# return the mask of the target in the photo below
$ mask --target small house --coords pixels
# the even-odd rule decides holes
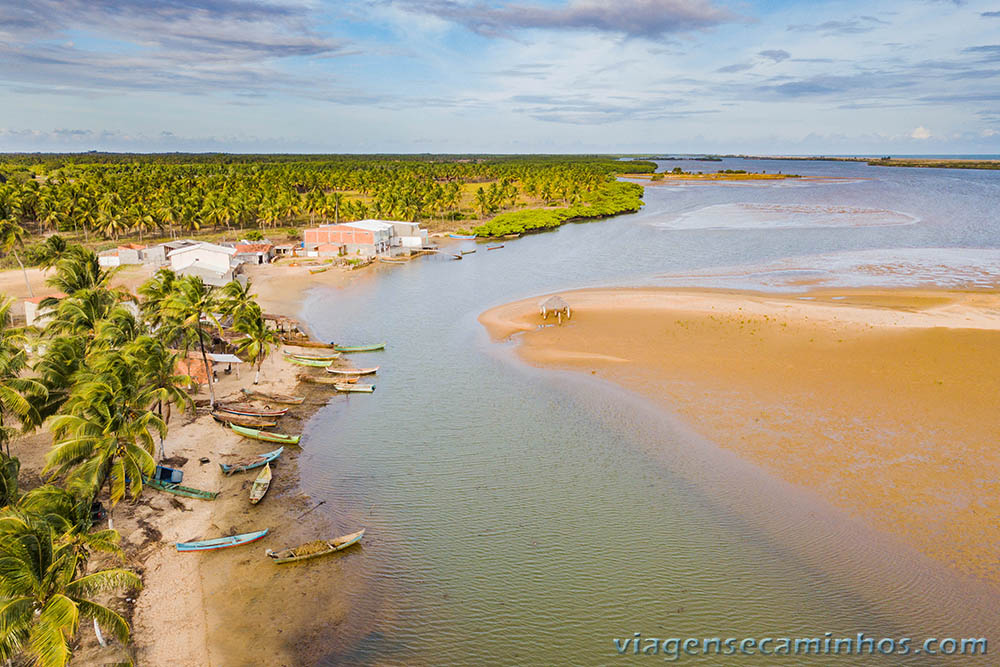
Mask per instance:
[[[217,286],[223,285],[231,281],[234,276],[234,258],[237,253],[236,249],[209,243],[198,243],[173,250],[167,255],[171,267],[178,275],[197,275],[207,284]]]

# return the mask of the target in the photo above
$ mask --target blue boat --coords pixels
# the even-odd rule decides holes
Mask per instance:
[[[182,552],[206,550],[214,550],[247,544],[258,540],[264,537],[270,531],[265,530],[242,534],[207,540],[183,543],[176,543],[176,549]]]
[[[220,467],[224,473],[228,475],[233,473],[246,471],[261,467],[276,460],[283,452],[284,446],[278,449],[267,453],[241,460],[232,464],[228,464],[220,463]]]
[[[473,240],[477,238],[477,236],[473,234],[474,235],[464,235],[451,233],[447,236],[454,239],[467,240]]]

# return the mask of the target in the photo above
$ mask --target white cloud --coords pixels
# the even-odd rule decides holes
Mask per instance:
[[[916,128],[911,132],[910,137],[914,139],[925,140],[931,138],[931,132],[925,127],[921,125]]]

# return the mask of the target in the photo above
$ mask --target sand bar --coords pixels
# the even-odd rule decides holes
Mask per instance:
[[[535,298],[494,308],[479,318],[497,340],[517,334],[519,355],[531,364],[596,374],[662,403],[712,440],[790,482],[811,489],[830,502],[909,543],[930,556],[972,575],[1000,582],[1000,449],[1000,422],[995,415],[1000,396],[1000,291],[875,290],[819,291],[805,295],[779,296],[740,292],[648,288],[583,290],[562,294],[573,307],[573,320],[561,326],[542,322]]]

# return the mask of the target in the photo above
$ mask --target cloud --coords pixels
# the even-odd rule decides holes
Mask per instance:
[[[758,52],[758,55],[764,58],[769,59],[776,63],[779,63],[790,58],[791,54],[787,51],[783,50],[765,50]]]
[[[927,128],[923,126],[919,126],[910,133],[910,137],[914,139],[921,140],[925,140],[931,138],[931,132]]]
[[[749,63],[735,63],[730,65],[719,68],[716,71],[720,73],[732,73],[741,72],[749,70],[753,68],[753,64]]]
[[[869,32],[883,25],[889,25],[889,22],[870,16],[861,16],[843,20],[831,20],[818,24],[797,24],[788,26],[786,30],[796,32],[817,32],[827,35],[844,35],[859,34]]]
[[[1000,11],[987,11],[980,13],[981,17],[988,18],[1000,18]]]
[[[468,4],[452,0],[385,0],[391,4],[412,13],[426,14],[461,25],[477,34],[488,37],[509,36],[515,31],[527,29],[578,30],[594,31],[632,37],[656,39],[669,34],[701,30],[737,20],[737,16],[725,9],[716,7],[708,0],[619,0],[610,3],[597,0],[570,0],[559,6],[511,3],[496,6],[480,1]]]

